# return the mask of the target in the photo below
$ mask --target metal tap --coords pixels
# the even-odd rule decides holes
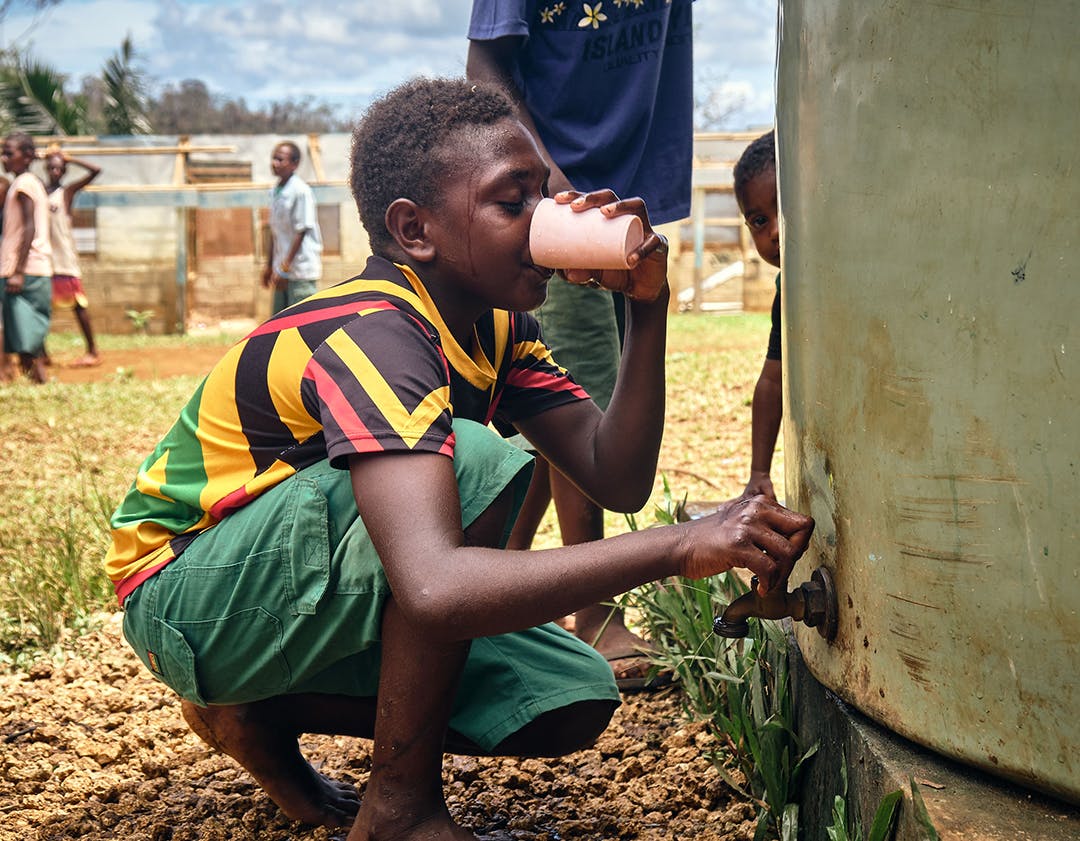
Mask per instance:
[[[749,633],[748,617],[775,619],[789,617],[816,628],[821,636],[830,642],[835,638],[837,630],[837,599],[830,573],[824,566],[813,570],[810,581],[805,582],[791,592],[786,592],[785,588],[777,588],[761,597],[757,592],[758,580],[756,576],[751,579],[750,591],[729,604],[722,614],[714,620],[713,629],[716,634],[729,638],[746,637]]]

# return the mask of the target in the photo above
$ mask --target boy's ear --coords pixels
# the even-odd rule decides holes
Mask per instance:
[[[410,199],[398,198],[391,203],[385,212],[385,223],[389,232],[406,255],[420,262],[431,262],[436,256],[435,246],[430,238],[424,210]]]

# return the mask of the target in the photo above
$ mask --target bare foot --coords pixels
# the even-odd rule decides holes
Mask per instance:
[[[581,640],[591,645],[608,660],[629,657],[652,650],[652,646],[646,641],[629,630],[626,626],[622,612],[603,604],[591,606],[578,611],[574,616],[574,633]]]
[[[250,773],[267,794],[290,819],[309,824],[344,827],[352,825],[360,806],[360,798],[353,786],[332,780],[316,772],[301,754],[295,735],[279,721],[261,714],[260,704],[201,707],[183,700],[182,713],[192,730],[208,745],[234,759]]]
[[[400,826],[392,819],[394,815],[387,815],[387,821],[372,813],[382,811],[377,807],[369,810],[365,806],[345,841],[374,841],[374,839],[393,839],[393,841],[477,841],[477,837],[455,823],[444,808],[437,813],[410,826]]]
[[[76,359],[69,363],[69,367],[74,368],[96,367],[101,364],[101,359],[97,352],[88,353],[83,356]]]

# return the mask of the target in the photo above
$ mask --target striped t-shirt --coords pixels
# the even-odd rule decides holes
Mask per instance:
[[[515,421],[588,396],[553,359],[531,314],[490,311],[476,324],[472,348],[464,349],[454,340],[417,275],[407,268],[373,256],[360,276],[314,295],[276,315],[230,349],[197,389],[170,431],[141,466],[132,487],[112,518],[112,543],[104,563],[121,602],[136,587],[171,561],[190,539],[299,470],[324,459],[344,469],[351,454],[391,451],[453,452],[452,417],[490,423],[509,434]]]

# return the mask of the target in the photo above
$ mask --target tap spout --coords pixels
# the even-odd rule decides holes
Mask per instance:
[[[820,567],[811,574],[811,579],[788,593],[783,587],[775,589],[762,596],[757,593],[758,579],[753,577],[750,591],[729,604],[722,614],[714,620],[713,629],[716,634],[730,638],[746,637],[749,633],[748,617],[771,619],[791,618],[817,628],[822,637],[829,641],[835,638],[837,627],[837,600],[830,573],[825,567]]]

